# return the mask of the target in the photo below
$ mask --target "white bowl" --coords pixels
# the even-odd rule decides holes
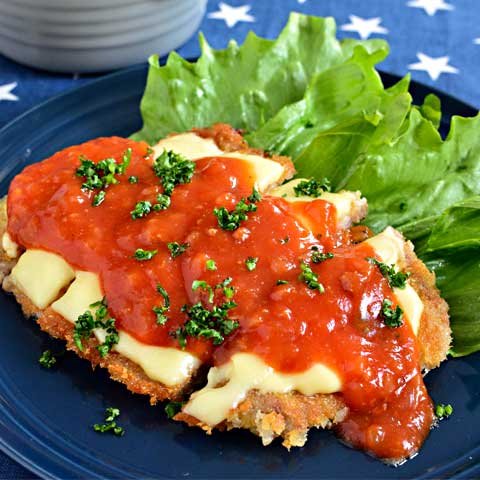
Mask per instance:
[[[145,0],[136,2],[120,0],[0,0],[0,52],[13,59],[28,65],[52,71],[79,73],[105,71],[145,61],[151,53],[163,55],[183,44],[197,29],[204,15],[207,0]]]

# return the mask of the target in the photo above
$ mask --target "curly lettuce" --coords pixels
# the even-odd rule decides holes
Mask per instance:
[[[245,131],[245,137],[252,146],[292,157],[299,175],[319,178],[328,177],[335,189],[360,190],[368,200],[370,212],[365,222],[376,232],[388,225],[395,226],[414,242],[418,254],[436,274],[438,285],[450,306],[451,322],[454,338],[452,355],[463,355],[480,350],[480,138],[480,116],[472,118],[453,117],[449,134],[444,141],[438,131],[441,119],[440,101],[433,95],[427,96],[422,106],[414,106],[408,90],[410,78],[406,77],[390,88],[385,88],[375,67],[388,55],[388,46],[383,40],[336,40],[334,19],[292,14],[285,28],[276,40],[267,40],[250,33],[241,47],[231,41],[225,50],[215,50],[200,36],[201,56],[196,62],[189,62],[172,52],[165,66],[160,66],[158,56],[151,57],[147,84],[141,104],[143,128],[132,137],[154,143],[172,131],[180,132],[222,121]]]

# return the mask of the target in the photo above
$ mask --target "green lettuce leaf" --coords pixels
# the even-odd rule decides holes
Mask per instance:
[[[385,56],[388,48],[383,40],[339,42],[336,38],[336,27],[333,18],[311,17],[293,13],[284,29],[276,40],[261,39],[251,32],[241,47],[232,40],[225,50],[215,50],[210,47],[204,37],[200,35],[201,56],[196,62],[190,63],[175,53],[170,54],[165,66],[160,66],[157,55],[151,57],[146,89],[141,104],[141,112],[144,123],[143,128],[132,137],[153,143],[173,131],[180,132],[221,122],[249,131],[255,130],[274,115],[284,106],[302,99],[312,77],[317,73],[343,62],[351,56],[356,46],[361,43],[368,52],[383,51]]]
[[[360,190],[369,202],[369,214],[365,222],[377,233],[388,225],[395,226],[414,242],[419,255],[436,274],[438,285],[450,306],[451,322],[454,336],[453,355],[463,355],[480,349],[480,134],[480,116],[469,118],[453,117],[449,136],[443,141],[438,131],[441,119],[440,100],[434,95],[428,95],[422,106],[412,106],[407,76],[391,88],[385,89],[375,68],[388,55],[388,45],[382,41],[336,40],[334,20],[292,14],[286,27],[276,40],[265,40],[250,33],[242,47],[231,41],[226,50],[214,50],[200,37],[202,54],[197,62],[191,63],[172,53],[165,66],[159,66],[158,58],[153,55],[141,108],[144,126],[132,137],[154,143],[172,131],[180,132],[222,121],[244,130],[249,144],[272,152],[291,156],[300,176],[328,177],[335,189]]]
[[[431,235],[428,241],[418,252],[425,261],[428,267],[435,272],[437,283],[443,296],[449,305],[453,338],[453,344],[451,350],[452,356],[462,356],[480,350],[480,303],[479,299],[480,285],[480,196],[476,196],[460,202],[448,209],[441,215],[433,228]]]

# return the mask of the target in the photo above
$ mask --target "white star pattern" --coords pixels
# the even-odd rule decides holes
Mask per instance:
[[[296,1],[300,4],[302,4],[306,3],[307,0],[298,0]]]
[[[342,25],[341,29],[345,31],[351,31],[359,33],[360,38],[364,40],[369,38],[372,33],[387,34],[388,30],[380,25],[382,19],[378,17],[367,19],[362,18],[355,15],[349,15],[350,23]]]
[[[411,0],[406,5],[415,8],[423,8],[428,15],[432,16],[436,14],[437,10],[454,10],[454,7],[450,4],[447,3],[443,0]]]
[[[229,5],[223,2],[220,2],[218,11],[210,13],[208,16],[208,18],[219,20],[224,20],[227,26],[230,28],[234,27],[238,22],[254,22],[255,18],[247,12],[251,9],[251,5],[246,5],[235,7]]]
[[[16,88],[17,86],[17,82],[13,82],[15,83],[11,83],[1,86],[0,87],[0,101],[4,100],[9,101],[18,101],[19,99],[16,95],[12,93],[12,90]]]
[[[480,45],[480,37],[476,38],[475,38],[473,42],[475,44]]]
[[[408,68],[412,70],[416,70],[423,71],[427,72],[431,79],[435,81],[439,78],[442,73],[458,74],[459,70],[455,67],[449,65],[449,56],[439,57],[431,57],[421,52],[416,54],[419,62],[409,65]]]

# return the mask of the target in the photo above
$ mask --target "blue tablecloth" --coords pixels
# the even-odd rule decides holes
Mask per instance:
[[[243,0],[209,0],[208,11],[200,27],[213,47],[222,49],[231,37],[241,42],[249,30],[254,30],[257,34],[270,38],[276,37],[286,21],[290,11],[296,11],[323,16],[333,16],[337,21],[339,37],[384,38],[391,44],[391,54],[380,68],[388,72],[403,75],[410,71],[414,79],[444,91],[476,107],[480,108],[480,89],[477,84],[480,73],[480,13],[479,0],[342,0]],[[35,105],[63,91],[91,81],[95,76],[56,75],[27,68],[0,56],[0,127]],[[0,452],[0,479],[33,478],[32,474]],[[178,50],[183,57],[196,57],[199,53],[197,38],[193,38]]]

